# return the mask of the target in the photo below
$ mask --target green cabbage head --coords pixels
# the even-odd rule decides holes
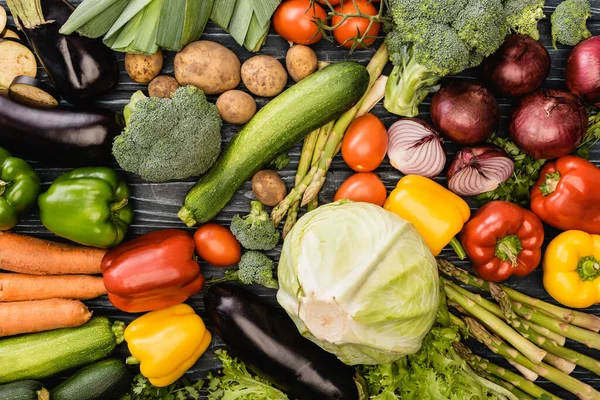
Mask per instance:
[[[276,299],[294,321],[301,334],[349,365],[389,363],[419,350],[423,339],[434,323],[439,299],[439,281],[435,259],[425,243],[412,224],[376,205],[343,201],[322,206],[300,218],[285,240],[278,269],[279,289]]]

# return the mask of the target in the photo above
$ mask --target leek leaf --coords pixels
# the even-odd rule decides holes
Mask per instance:
[[[281,0],[250,0],[253,9],[259,24],[263,27],[266,26],[279,4]]]
[[[87,23],[101,16],[103,12],[113,5],[119,2],[119,0],[85,0],[76,8],[62,27],[59,32],[64,35],[70,35]]]
[[[238,3],[235,9],[231,20],[229,24],[229,32],[231,36],[235,39],[238,44],[243,45],[248,31],[251,19],[253,14],[253,10],[250,2],[246,0]]]
[[[247,34],[245,39],[244,46],[250,51],[254,52],[258,52],[266,40],[267,35],[270,27],[270,20],[267,20],[267,24],[264,26],[261,25],[256,14],[253,14]]]
[[[124,27],[118,31],[118,35],[111,46],[112,49],[116,51],[125,52],[128,47],[132,44],[135,39],[137,33],[143,16],[143,9],[135,15],[132,19],[130,19]],[[104,40],[113,37],[107,35]]]
[[[156,42],[159,46],[165,49],[178,51],[176,50],[180,45],[183,32],[187,0],[168,0],[163,3]]]
[[[120,36],[121,34],[121,30],[134,18],[141,14],[141,11],[153,0],[131,0],[117,20],[110,29],[107,33],[104,39],[106,40],[110,38],[115,35]],[[132,39],[129,44],[134,40]]]
[[[216,25],[226,30],[227,30],[235,9],[237,0],[217,0],[217,4],[213,7],[210,18]]]
[[[83,36],[91,38],[98,38],[107,33],[108,31],[120,16],[130,0],[118,0],[106,9],[102,14],[88,22],[79,28],[77,29],[77,33]]]
[[[163,0],[154,0],[146,7],[145,7],[139,29],[136,33],[134,41],[129,47],[127,52],[150,54],[154,54],[158,51],[158,47],[156,41],[158,26],[161,15]],[[169,0],[164,1],[168,2]]]

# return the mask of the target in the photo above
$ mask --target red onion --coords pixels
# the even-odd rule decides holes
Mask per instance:
[[[569,91],[577,96],[585,103],[598,107],[600,106],[600,36],[596,36],[584,40],[574,47],[568,59],[566,69],[566,83]]]
[[[495,130],[500,118],[500,112],[499,107],[495,99],[481,83],[463,80],[453,80],[441,88],[433,97],[431,105],[431,114],[433,123],[440,132],[454,142],[465,145],[474,144],[485,140],[491,136]]]
[[[389,141],[388,148],[388,155],[391,165],[406,175],[411,174],[428,177],[432,177],[438,175],[444,167],[446,160],[446,156],[442,144],[443,141],[438,133],[427,122],[414,118],[405,118],[394,123],[388,130]]]
[[[462,196],[473,196],[490,191],[495,190],[499,184],[505,181],[512,175],[514,168],[513,160],[499,147],[486,145],[472,148],[466,147],[460,150],[452,162],[447,174],[448,180],[448,186],[451,191]]]
[[[507,96],[520,96],[531,92],[541,87],[543,82],[549,74],[551,61],[548,51],[537,41],[526,35],[515,34],[507,36],[502,46],[493,54],[482,62],[480,69],[480,75],[487,87],[495,93]]]
[[[582,141],[586,133],[588,125],[588,118],[585,109],[576,97],[567,92],[550,89],[541,89],[522,99],[513,113],[509,130],[512,138],[520,149],[530,156],[539,159],[551,159],[565,155],[573,151]]]

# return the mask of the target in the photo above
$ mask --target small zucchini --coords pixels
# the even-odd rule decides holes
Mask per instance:
[[[83,368],[58,386],[51,390],[51,400],[118,400],[128,391],[131,381],[131,376],[124,361],[120,359],[113,358],[101,361]]]
[[[49,400],[49,392],[40,382],[32,380],[25,380],[2,385],[0,387],[0,400]]]

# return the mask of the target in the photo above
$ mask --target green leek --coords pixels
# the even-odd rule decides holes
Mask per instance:
[[[199,39],[204,29],[213,8],[214,0],[171,0],[164,3],[162,9],[160,22],[158,28],[157,44],[164,49],[175,51],[179,51],[186,45],[191,42]]]
[[[237,0],[217,0],[218,4],[213,7],[210,17],[211,21],[223,29],[227,30],[235,9],[236,7]]]
[[[238,44],[243,45],[248,31],[253,14],[253,9],[250,1],[245,0],[238,3],[234,11],[233,15],[229,24],[229,32],[231,36],[235,39]]]
[[[69,35],[76,32],[83,36],[94,38],[102,36],[106,33],[117,20],[129,2],[129,0],[85,0],[76,8],[67,21],[60,29],[61,34]]]

